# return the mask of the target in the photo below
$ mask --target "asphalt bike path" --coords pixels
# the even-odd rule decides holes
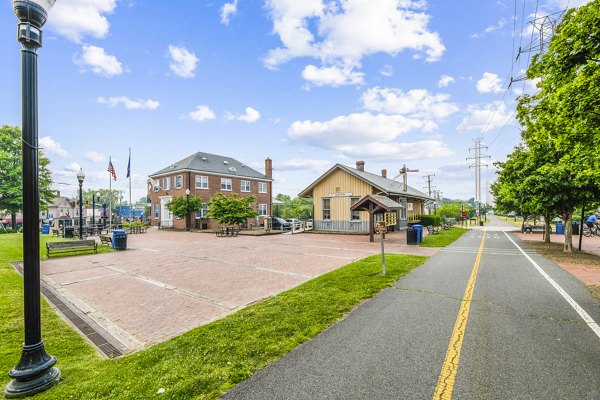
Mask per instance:
[[[225,394],[225,399],[600,399],[600,306],[579,281],[556,265],[531,251],[521,242],[499,228],[472,230],[387,290],[360,306],[340,322],[257,373]]]

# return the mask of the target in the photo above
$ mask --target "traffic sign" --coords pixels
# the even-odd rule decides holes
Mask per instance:
[[[387,230],[385,221],[375,221],[375,231],[378,233],[385,233]]]

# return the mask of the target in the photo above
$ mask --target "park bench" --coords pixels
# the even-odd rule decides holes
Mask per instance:
[[[99,244],[103,245],[112,246],[112,238],[109,236],[103,235],[98,236],[100,237],[101,243]]]
[[[439,232],[439,228],[435,228],[434,226],[430,225],[426,226],[426,227],[428,231],[428,234],[435,234]]]
[[[219,227],[216,232],[216,236],[219,237],[231,237],[238,236],[238,234],[240,230],[238,227]]]
[[[53,236],[60,236],[60,231],[57,229],[52,229],[52,232]]]
[[[50,242],[46,243],[46,247],[47,257],[50,258],[50,252],[53,251],[65,252],[72,251],[87,250],[85,249],[93,250],[97,254],[97,243],[93,240],[73,240],[75,241],[61,242]]]

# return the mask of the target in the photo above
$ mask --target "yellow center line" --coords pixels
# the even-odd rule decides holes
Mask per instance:
[[[483,251],[486,234],[485,229],[483,235],[473,268],[470,275],[457,317],[450,341],[444,361],[441,370],[436,389],[434,393],[433,400],[451,400],[457,373],[462,345],[466,329],[469,313],[480,261],[481,255]]]

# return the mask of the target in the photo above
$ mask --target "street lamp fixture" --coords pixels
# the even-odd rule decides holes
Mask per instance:
[[[17,27],[17,40],[21,44],[22,132],[23,230],[23,269],[24,291],[24,340],[20,362],[8,372],[12,379],[5,389],[5,396],[9,398],[29,396],[47,389],[57,383],[60,378],[60,371],[55,367],[56,357],[47,354],[41,336],[40,277],[39,197],[38,144],[37,63],[37,51],[42,45],[42,27],[47,20],[48,12],[56,0],[13,0],[14,11],[19,21]]]
[[[79,239],[82,240],[83,238],[83,208],[82,189],[82,185],[83,183],[85,178],[85,174],[82,168],[81,167],[77,174],[77,178],[79,183]]]
[[[189,197],[190,193],[191,193],[189,188],[186,188],[185,195],[186,193],[186,231],[190,231],[190,225],[189,221],[190,217],[189,212]]]

